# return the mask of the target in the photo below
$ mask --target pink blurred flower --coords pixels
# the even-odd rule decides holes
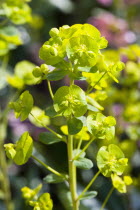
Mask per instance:
[[[112,0],[97,0],[99,3],[105,6],[110,6],[112,4]]]
[[[128,25],[126,21],[120,18],[119,18],[108,12],[101,12],[103,13],[99,13],[96,17],[93,16],[88,19],[88,23],[92,24],[93,25],[99,29],[103,37],[104,36],[108,41],[110,46],[117,47],[126,46],[127,44],[131,44],[135,42],[136,40],[136,34],[135,36],[134,32],[130,31]]]

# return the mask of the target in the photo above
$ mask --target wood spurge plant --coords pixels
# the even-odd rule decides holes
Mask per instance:
[[[46,132],[40,133],[38,139],[42,144],[49,145],[62,142],[67,146],[68,167],[68,171],[61,172],[39,159],[34,149],[34,141],[28,132],[24,132],[15,144],[9,143],[4,145],[7,157],[11,159],[18,165],[22,165],[32,158],[51,172],[43,180],[48,183],[56,183],[63,182],[68,183],[68,189],[70,197],[69,202],[70,209],[76,210],[80,209],[80,200],[89,199],[97,195],[97,191],[89,190],[98,176],[101,175],[108,177],[112,180],[112,187],[101,207],[103,209],[115,187],[121,193],[126,193],[126,186],[132,183],[131,177],[123,174],[128,164],[128,160],[118,145],[114,144],[116,119],[112,116],[106,116],[102,113],[104,109],[97,100],[97,98],[105,99],[105,91],[102,89],[111,84],[111,80],[118,83],[117,74],[124,69],[124,64],[118,59],[111,60],[102,49],[107,48],[107,41],[100,33],[97,28],[89,24],[76,24],[71,26],[65,25],[59,28],[52,28],[49,33],[51,38],[43,44],[39,52],[39,57],[45,62],[40,66],[35,66],[29,62],[25,61],[20,62],[15,66],[15,75],[7,77],[9,84],[18,89],[20,93],[18,100],[9,102],[9,107],[15,111],[15,117],[23,121],[29,118],[30,121],[37,126],[46,128]],[[39,196],[37,194],[43,185],[39,185],[34,190],[27,187],[21,189],[23,196],[28,205],[32,206],[34,210],[51,210],[53,207],[53,202],[48,192],[44,193]],[[33,97],[29,91],[25,89],[27,85],[35,85],[40,83],[44,80],[47,80],[48,87],[52,101],[52,106],[44,105],[47,107],[44,111],[35,105]],[[78,179],[77,174],[77,170],[81,169],[86,170],[90,170],[94,165],[97,166],[98,170],[90,181],[80,193],[77,189],[77,185]],[[87,157],[87,149],[93,146],[93,141],[102,141],[106,141],[106,145],[102,145],[97,153],[95,162]],[[59,87],[54,94],[50,81],[57,81],[62,79],[68,77],[69,85]],[[53,129],[52,119],[58,117],[63,118],[63,122],[57,130]],[[84,89],[77,85],[85,80],[86,88]]]

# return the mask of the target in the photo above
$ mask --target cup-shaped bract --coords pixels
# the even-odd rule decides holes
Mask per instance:
[[[104,146],[99,149],[97,156],[97,164],[99,169],[103,175],[107,177],[111,176],[112,173],[116,173],[117,175],[121,175],[124,171],[127,165],[128,159],[124,157],[124,155],[120,148],[116,145],[112,144],[111,143],[108,147]]]
[[[87,105],[85,93],[79,86],[75,85],[71,85],[70,87],[66,86],[63,86],[59,88],[56,92],[54,96],[54,107],[55,111],[59,113],[60,114],[64,115],[65,117],[69,117],[70,115],[74,115],[75,117],[79,117],[85,114],[87,110]]]

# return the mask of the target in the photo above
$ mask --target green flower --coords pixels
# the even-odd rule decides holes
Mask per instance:
[[[38,199],[37,201],[29,201],[29,205],[34,207],[33,210],[52,210],[53,206],[53,203],[51,197],[50,199],[50,194],[48,193],[43,193]]]
[[[95,65],[97,61],[97,56],[99,52],[98,49],[99,51],[98,43],[91,37],[87,35],[81,35],[77,37],[72,37],[69,41],[66,48],[68,58],[73,62],[74,62],[74,64],[82,67],[83,66],[87,66],[91,67]]]
[[[108,147],[104,146],[99,149],[97,156],[97,164],[99,169],[103,175],[107,177],[111,176],[112,173],[116,173],[117,175],[121,175],[124,171],[127,165],[128,159],[124,157],[124,155],[120,148],[117,146],[113,144],[110,144]]]
[[[63,116],[67,117],[71,115],[74,115],[75,117],[79,117],[85,114],[87,110],[87,106],[86,97],[84,91],[79,87],[75,85],[71,85],[70,87],[64,86],[60,87],[56,92],[54,96],[54,107],[55,111],[59,113],[60,114],[65,115]]]
[[[112,140],[114,137],[115,133],[115,129],[114,125],[116,124],[115,118],[111,116],[106,117],[102,114],[100,113],[96,113],[98,114],[93,114],[88,116],[87,119],[87,125],[88,131],[92,134],[97,138],[102,139]]]
[[[126,185],[131,185],[132,184],[132,180],[130,176],[125,176],[122,178],[120,177],[116,174],[112,174],[111,177],[113,186],[121,193],[126,193],[127,189],[126,191]]]

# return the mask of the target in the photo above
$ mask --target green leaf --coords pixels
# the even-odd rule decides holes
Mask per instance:
[[[116,121],[114,117],[110,116],[109,116],[105,118],[104,123],[109,126],[113,126],[116,125]]]
[[[35,65],[32,63],[28,61],[24,60],[25,61],[21,61],[16,64],[15,68],[14,72],[15,70],[15,76],[23,80],[24,84],[28,85],[32,85],[36,84],[39,80],[39,79],[34,77],[32,73],[34,68],[35,68]]]
[[[53,144],[61,141],[60,138],[59,138],[55,135],[52,133],[47,132],[43,132],[39,134],[39,141],[43,143],[44,144]]]
[[[33,141],[31,137],[30,137],[28,132],[24,132],[20,138],[16,143],[16,153],[13,159],[14,162],[18,165],[22,165],[26,163],[31,156],[32,154],[33,145]]]
[[[28,4],[22,1],[18,1],[18,4],[17,1],[5,1],[7,2],[2,4],[2,5],[6,16],[15,24],[25,24],[26,22],[30,22],[31,20],[31,9]]]
[[[80,132],[81,128],[82,130],[83,125],[82,121],[79,119],[72,117],[74,118],[69,119],[67,123],[68,127],[68,133],[71,135],[78,134],[76,133]]]
[[[66,70],[55,70],[47,74],[46,78],[51,81],[55,81],[63,79],[63,78],[70,72]]]
[[[59,113],[64,115],[66,117],[70,116],[72,113],[75,117],[79,117],[85,114],[87,110],[87,105],[85,93],[80,87],[75,85],[71,85],[70,87],[64,86],[60,87],[56,92],[54,96],[54,107],[55,111]]]
[[[88,170],[92,168],[93,166],[93,165],[92,161],[86,158],[79,158],[76,160],[74,160],[74,165],[79,168],[81,169],[85,169]]]
[[[85,192],[80,199],[80,200],[84,200],[93,198],[97,196],[97,191],[88,191],[90,192]]]
[[[78,149],[74,149],[73,152],[73,158],[79,154],[80,154],[79,158],[84,158],[86,154],[87,153],[83,152],[81,154],[79,153],[83,150]]]
[[[34,106],[31,111],[31,114],[29,115],[29,119],[31,122],[32,123],[36,126],[39,127],[44,127],[44,125],[47,126],[50,124],[50,119],[49,117],[45,115],[45,111],[36,106]],[[42,123],[43,125],[40,124]]]
[[[48,107],[45,111],[45,114],[50,117],[56,117],[54,116],[58,115],[54,108],[54,106],[52,106]]]
[[[87,109],[94,112],[98,112],[99,110],[95,107],[89,104],[87,105]]]
[[[20,117],[22,122],[23,121],[26,119],[27,119],[28,116],[31,111],[31,110],[33,106],[33,98],[31,94],[30,95],[29,91],[24,91],[20,96],[18,100],[15,102],[10,102],[9,105],[10,108],[14,109],[16,118]]]
[[[63,182],[67,179],[65,177],[61,177],[54,174],[50,174],[46,176],[43,180],[47,183],[58,183]]]
[[[113,126],[109,127],[108,126],[105,130],[105,139],[109,141],[113,140],[115,135],[115,127]]]

